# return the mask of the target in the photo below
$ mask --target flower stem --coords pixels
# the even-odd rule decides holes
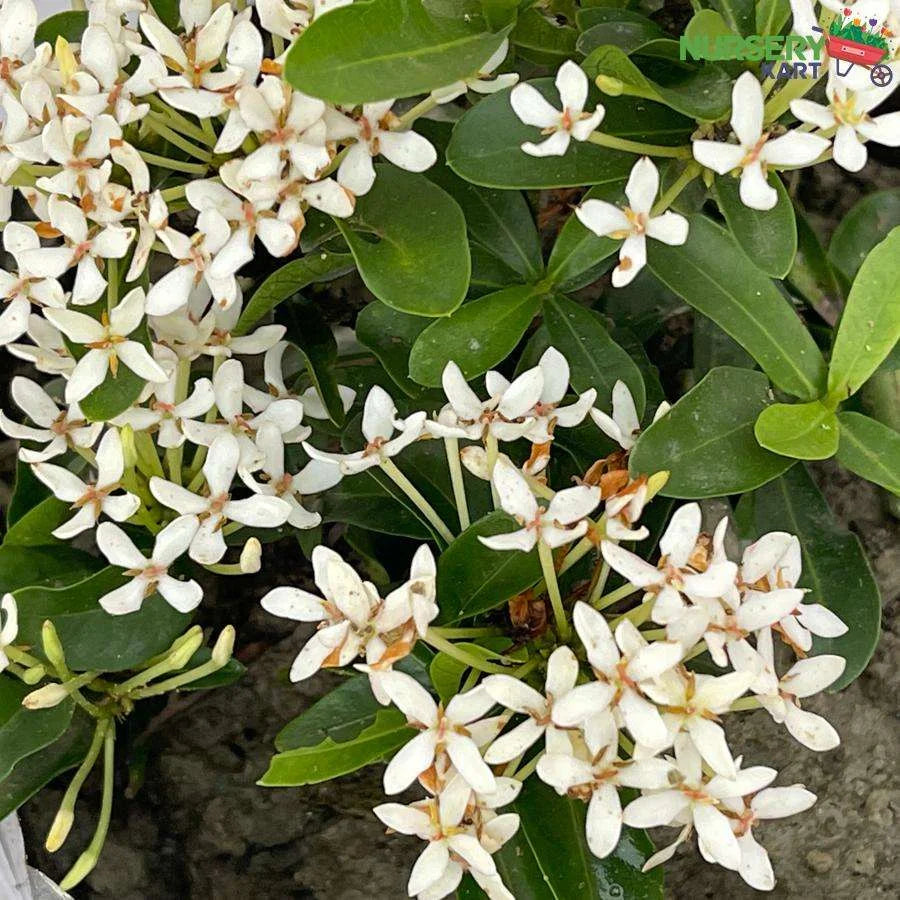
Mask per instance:
[[[601,597],[591,604],[595,609],[600,610],[604,609],[642,589],[629,583],[626,583],[620,587]]]
[[[115,735],[115,728],[110,721],[103,738],[104,757],[104,773],[100,817],[93,837],[90,843],[60,884],[62,891],[69,891],[83,880],[95,867],[106,839],[111,817],[114,781]]]
[[[470,526],[470,519],[462,469],[460,461],[458,438],[446,437],[444,441],[450,475],[459,519],[460,529],[465,530]]]
[[[680,146],[676,147],[643,143],[620,138],[600,132],[594,132],[589,136],[588,140],[595,144],[612,149],[643,155],[671,158],[689,158],[693,155],[690,146]]]
[[[487,468],[490,485],[491,489],[492,501],[495,508],[500,508],[499,497],[495,488],[492,477],[494,468],[498,459],[499,451],[498,443],[496,437],[489,431],[485,439]]]
[[[168,126],[162,116],[153,112],[149,112],[144,120],[150,128],[174,146],[180,149],[189,155],[204,162],[209,162],[211,155],[208,150],[196,146]]]
[[[510,674],[510,668],[486,661],[475,656],[440,636],[433,628],[428,628],[424,637],[424,641],[439,651],[444,653],[471,668],[490,674]]]
[[[617,625],[626,620],[637,626],[648,620],[651,614],[654,603],[654,598],[648,594],[648,598],[639,605],[619,616],[610,622],[610,628],[614,630]]]
[[[547,591],[551,601],[557,632],[561,641],[566,642],[570,636],[569,626],[559,587],[551,547],[542,540],[538,540],[538,552]]]
[[[461,639],[482,637],[499,636],[506,634],[502,628],[494,627],[462,627],[458,628],[442,627],[435,626],[430,629],[434,633],[446,639]]]
[[[207,133],[176,110],[154,95],[148,95],[144,98],[154,112],[171,128],[202,143],[207,143],[211,146],[215,145],[216,140],[211,140]]]
[[[150,165],[154,165],[159,167],[194,175],[205,175],[209,170],[208,165],[178,160],[172,160],[167,157],[141,150],[138,152],[142,159]]]
[[[452,533],[431,505],[421,493],[403,473],[389,457],[381,458],[380,466],[382,470],[403,491],[422,513],[428,521],[448,544],[455,540]]]
[[[651,211],[651,217],[655,217],[660,215],[667,210],[683,191],[699,174],[701,170],[701,166],[693,160],[687,165],[682,173],[663,195],[660,198]]]
[[[515,773],[512,777],[520,781],[524,781],[531,775],[534,773],[540,760],[544,754],[544,750],[532,758],[528,763]]]
[[[588,603],[592,606],[596,605],[603,593],[610,571],[610,566],[604,559],[603,561],[598,576],[597,580],[593,587],[589,596]]]
[[[399,131],[408,129],[411,124],[418,118],[424,115],[436,106],[437,102],[429,95],[400,116],[393,125],[391,130]]]

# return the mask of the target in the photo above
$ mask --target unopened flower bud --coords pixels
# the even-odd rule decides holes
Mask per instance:
[[[663,488],[669,479],[670,473],[664,470],[655,473],[648,478],[647,485],[647,499],[648,501],[657,495]]]
[[[28,685],[33,685],[38,683],[46,676],[46,671],[43,665],[35,665],[25,670],[21,677],[24,683]]]
[[[460,453],[460,458],[463,465],[468,471],[476,477],[483,480],[489,480],[486,451],[482,447],[471,445],[462,449]]]
[[[195,633],[190,633],[186,640],[179,644],[177,648],[169,655],[169,662],[172,669],[176,671],[184,668],[202,644],[203,640],[202,630],[198,628]]]
[[[138,460],[138,456],[135,441],[135,436],[133,428],[128,424],[119,429],[119,434],[125,466],[126,469],[132,469],[136,467]]]
[[[260,541],[256,537],[251,537],[246,542],[241,552],[239,564],[241,572],[245,574],[254,574],[260,571],[262,550]]]
[[[33,710],[55,707],[57,705],[69,696],[66,686],[60,683],[51,683],[28,694],[22,699],[22,704],[25,708]]]
[[[611,76],[601,74],[596,77],[595,83],[602,92],[610,96],[620,96],[624,90],[624,85],[621,80]]]
[[[236,633],[233,625],[228,625],[221,632],[212,650],[211,657],[212,661],[220,666],[224,666],[229,660],[232,654]]]
[[[70,809],[66,807],[61,807],[57,813],[45,840],[45,847],[47,851],[52,853],[57,851],[65,842],[68,836],[74,821],[74,812]]]
[[[42,628],[42,641],[44,653],[52,665],[59,671],[65,671],[66,667],[65,654],[54,625],[50,619],[44,621]]]

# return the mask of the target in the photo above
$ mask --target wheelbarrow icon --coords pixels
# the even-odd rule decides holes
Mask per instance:
[[[826,49],[829,56],[836,60],[836,73],[842,77],[848,75],[855,65],[861,65],[870,70],[870,81],[877,87],[884,87],[889,85],[893,78],[893,71],[888,65],[882,62],[888,53],[882,48],[828,34],[826,38]],[[813,30],[822,34],[823,28],[813,26]],[[842,69],[842,62],[846,64]]]

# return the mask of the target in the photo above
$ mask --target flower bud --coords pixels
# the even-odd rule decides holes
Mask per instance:
[[[46,676],[46,671],[43,665],[35,665],[25,670],[21,677],[24,683],[28,685],[33,685],[38,683]]]
[[[228,625],[221,632],[212,650],[211,657],[212,661],[220,666],[224,666],[229,660],[232,654],[236,633],[233,625]]]
[[[610,96],[620,96],[624,91],[624,85],[621,80],[611,76],[601,74],[596,77],[595,83],[602,92]]]
[[[663,488],[669,479],[670,473],[664,470],[655,473],[648,478],[647,485],[647,499],[648,501],[657,495]]]
[[[52,665],[59,671],[65,671],[66,667],[65,654],[54,625],[50,619],[44,621],[42,628],[42,641],[44,653]]]
[[[64,684],[58,683],[51,683],[28,694],[22,699],[22,704],[25,708],[33,710],[55,707],[57,705],[69,696],[69,692]]]
[[[241,552],[239,564],[241,572],[245,574],[254,574],[260,571],[262,550],[260,541],[256,537],[251,537],[246,542]]]
[[[172,670],[176,671],[184,668],[202,644],[203,640],[202,630],[198,628],[195,633],[190,633],[186,640],[179,644],[177,648],[169,655],[168,660]]]
[[[58,810],[45,841],[45,847],[47,851],[52,853],[57,851],[65,842],[68,836],[74,821],[74,812],[67,807],[63,806]]]
[[[124,461],[125,469],[132,469],[136,467],[138,460],[137,450],[135,444],[135,436],[133,428],[129,425],[126,425],[119,429],[119,433]]]

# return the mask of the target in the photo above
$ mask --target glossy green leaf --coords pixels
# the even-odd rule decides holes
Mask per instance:
[[[749,352],[778,387],[805,400],[821,397],[826,380],[825,363],[811,336],[786,300],[763,272],[750,262],[732,235],[702,215],[690,216],[689,240],[682,246],[672,247],[657,241],[648,241],[648,263],[657,278],[682,297],[693,307],[714,321]]]
[[[725,115],[730,110],[732,82],[728,72],[723,68],[714,64],[707,64],[695,69],[684,70],[683,64],[679,70],[673,62],[673,74],[680,71],[680,78],[665,85],[648,79],[623,50],[613,46],[601,46],[592,52],[582,64],[591,78],[602,74],[619,80],[655,100],[686,116],[705,121],[713,121]]]
[[[844,467],[868,480],[880,485],[895,494],[900,495],[900,434],[892,428],[874,419],[855,412],[840,412],[837,417],[840,424],[840,441],[836,457]]]
[[[754,210],[744,205],[739,197],[739,180],[726,176],[717,176],[715,184],[715,196],[718,204],[734,237],[751,261],[770,276],[783,279],[790,270],[797,250],[798,237],[793,204],[779,176],[773,172],[768,175],[768,183],[778,193],[778,201],[772,209],[765,211]]]
[[[849,286],[853,281],[861,265],[874,246],[884,239],[891,230],[900,224],[900,188],[873,192],[860,200],[840,221],[831,239],[828,249],[829,261]]]
[[[763,36],[780,33],[791,14],[790,0],[758,0],[756,7],[756,33]]]
[[[576,29],[546,16],[538,9],[533,7],[522,12],[510,36],[510,42],[522,58],[539,64],[557,66],[574,56],[578,34]]]
[[[326,251],[319,251],[289,262],[277,269],[263,281],[255,291],[243,310],[237,324],[233,330],[234,335],[245,335],[255,324],[280,303],[310,284],[332,280],[353,270],[355,266],[352,256],[348,254],[333,253]]]
[[[472,264],[472,272],[469,289],[469,296],[473,298],[497,291],[517,283],[522,283],[524,279],[481,245],[473,243],[470,248]]]
[[[695,313],[692,337],[693,359],[693,374],[697,381],[714,368],[722,366],[730,366],[752,369],[756,368],[755,361],[740,345],[709,318],[699,313]]]
[[[274,755],[266,772],[257,783],[262,786],[275,787],[298,786],[323,782],[355,771],[367,765],[387,758],[417,734],[407,723],[405,715],[395,708],[381,708],[376,712],[374,721],[350,739],[337,742],[330,735],[317,745],[297,747]]]
[[[686,38],[703,38],[708,41],[713,41],[720,36],[735,36],[737,32],[726,21],[720,12],[713,9],[700,9],[694,14],[686,25],[684,33]]]
[[[61,588],[26,587],[15,592],[19,614],[19,640],[35,647],[35,653],[41,645],[41,629],[44,621],[50,619],[56,627],[70,668],[79,671],[94,669],[112,672],[126,670],[167,649],[175,638],[187,628],[190,616],[177,612],[157,594],[147,597],[138,613],[116,616],[107,613],[97,604],[100,597],[123,584],[127,580],[120,569],[109,567],[83,580]]]
[[[159,18],[171,31],[176,32],[180,21],[180,16],[179,3],[175,0],[149,0],[150,4]]]
[[[336,104],[355,104],[424,93],[474,74],[499,46],[505,34],[486,32],[486,23],[460,5],[436,4],[421,0],[368,0],[332,10],[329,16],[318,17],[293,43],[285,67],[285,79],[297,89]]]
[[[804,601],[824,604],[842,619],[849,629],[842,637],[830,639],[813,638],[814,653],[833,653],[846,658],[847,665],[843,675],[829,690],[839,690],[853,681],[867,666],[880,636],[881,603],[878,588],[858,538],[839,524],[804,466],[796,465],[783,476],[755,492],[753,506],[756,529],[753,538],[774,530],[785,531],[798,536],[803,556],[803,571],[798,586],[810,589]]]
[[[70,43],[79,43],[83,33],[88,24],[88,13],[83,10],[66,10],[50,16],[39,23],[35,32],[34,39],[35,46],[45,42],[50,43],[51,47],[55,46],[56,39],[61,36]]]
[[[455,657],[443,652],[437,652],[429,664],[429,679],[441,702],[446,705],[453,696],[460,692],[464,676],[473,669]],[[484,645],[467,642],[455,642],[456,647],[473,657],[484,662],[498,663],[515,661],[524,662],[524,653],[517,650],[513,656],[503,654],[497,649],[492,649],[494,644],[503,649],[509,648],[511,642],[508,637],[484,638]]]
[[[419,335],[413,347],[409,362],[411,377],[419,383],[429,386],[440,386],[443,369],[449,360],[455,360],[468,380],[483,373],[506,358],[518,343],[531,323],[540,306],[540,294],[534,286],[522,285],[513,287],[480,297],[465,304],[450,317],[432,323]]]
[[[770,452],[759,446],[754,435],[754,424],[759,415],[771,402],[768,381],[762,373],[740,368],[723,367],[714,369],[674,405],[672,409],[642,433],[630,455],[629,469],[633,477],[665,470],[671,473],[662,495],[685,499],[699,499],[749,491],[777,477],[793,464],[793,460]]]
[[[602,860],[595,857],[587,846],[585,835],[586,803],[565,796],[561,797],[536,777],[526,779],[519,797],[508,809],[520,815],[520,827],[512,839],[495,855],[498,871],[510,892],[519,900],[613,900],[620,897],[629,900],[663,900],[662,866],[643,874],[640,869],[655,849],[645,833],[624,827],[619,844],[610,856]]]
[[[10,592],[32,586],[54,588],[82,580],[98,568],[98,560],[86,553],[67,545],[59,546],[24,546],[5,543],[0,549],[0,593]]]
[[[795,209],[795,219],[797,227],[798,247],[792,266],[786,280],[793,290],[813,307],[825,321],[834,322],[842,305],[843,293],[840,283],[822,245],[801,209]]]
[[[623,381],[632,393],[639,417],[643,414],[646,400],[645,386],[639,368],[627,353],[611,338],[598,314],[565,296],[557,294],[545,298],[543,305],[544,319],[552,345],[565,356],[570,366],[570,380],[573,388],[580,393],[592,388],[597,390],[596,405],[602,409],[610,409],[613,388],[617,380]]]
[[[754,427],[754,435],[761,446],[776,453],[797,459],[812,460],[829,458],[837,452],[839,435],[838,419],[834,412],[818,400],[803,404],[773,404],[762,411]]]
[[[568,218],[556,238],[547,266],[547,277],[558,290],[565,292],[575,291],[599,278],[611,266],[609,260],[619,249],[621,242],[607,237],[599,237],[582,223],[573,212]],[[582,200],[599,199],[614,203],[624,200],[624,180],[591,188]]]
[[[383,302],[399,311],[422,316],[445,316],[457,308],[465,296],[470,274],[470,261],[464,216],[456,202],[439,187],[423,176],[380,163],[376,167],[377,177],[372,190],[358,200],[354,215],[349,219],[336,221],[349,245],[366,286]]]
[[[409,378],[409,357],[415,341],[424,329],[431,323],[431,319],[400,312],[377,301],[366,305],[359,313],[356,323],[356,334],[359,341],[371,350],[396,384],[410,397],[417,397],[422,391],[421,387]]]
[[[649,268],[645,267],[629,285],[608,292],[605,298],[604,309],[606,315],[613,319],[617,326],[630,329],[641,341],[645,341],[658,332],[669,318],[685,313],[689,308],[682,298],[672,291],[657,278]]]
[[[51,496],[49,488],[36,478],[30,466],[17,459],[15,467],[15,479],[12,496],[5,510],[4,509],[7,530],[28,512],[45,499]]]
[[[856,392],[878,367],[900,338],[900,282],[897,265],[900,258],[900,227],[897,227],[871,251],[857,273],[840,322],[831,357],[828,376],[828,392],[833,396],[843,398]]]
[[[51,495],[25,513],[9,528],[3,539],[3,544],[7,546],[44,546],[64,543],[52,535],[52,531],[72,515],[71,505]]]
[[[609,45],[616,47],[628,54],[633,53],[651,41],[669,37],[656,23],[644,16],[626,9],[611,7],[598,7],[579,10],[578,21],[582,31],[577,43],[578,51],[587,56],[598,47]]]
[[[64,733],[72,717],[75,702],[68,698],[56,706],[45,709],[29,710],[22,706],[22,699],[36,687],[26,685],[9,674],[0,676],[0,780],[4,779],[19,761],[49,745]]]
[[[452,542],[438,560],[437,588],[441,601],[441,623],[448,623],[494,609],[538,581],[541,573],[537,552],[495,551],[483,545],[478,538],[512,531],[520,527],[510,515],[498,510],[476,521]]]
[[[572,141],[564,157],[533,157],[521,150],[522,142],[541,140],[539,129],[524,124],[516,116],[510,104],[508,88],[487,97],[472,108],[457,122],[447,149],[447,164],[461,177],[476,184],[500,188],[549,188],[604,184],[626,180],[635,159],[634,155],[602,148],[592,143]],[[633,140],[664,144],[677,144],[688,139],[694,123],[656,103],[630,98],[602,97],[592,88],[588,103],[588,108],[601,101],[606,109],[603,125],[604,133]],[[552,79],[539,79],[530,83],[553,104],[559,104],[559,97]]]

